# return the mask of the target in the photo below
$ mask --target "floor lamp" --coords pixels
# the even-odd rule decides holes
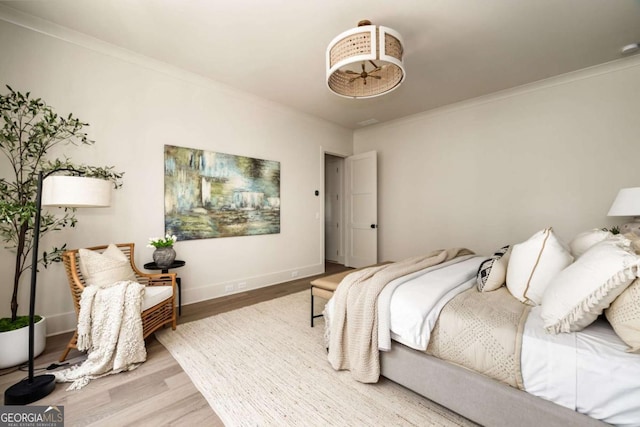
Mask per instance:
[[[29,314],[29,332],[28,377],[13,385],[5,391],[5,405],[25,405],[41,399],[51,393],[55,388],[55,375],[44,375],[34,376],[34,316],[35,308],[39,237],[42,206],[73,207],[105,207],[110,205],[111,183],[106,180],[79,176],[53,175],[55,173],[65,171],[78,172],[68,169],[49,172],[44,175],[41,171],[38,176],[36,199],[36,212],[33,233],[34,241],[32,251],[31,280]]]

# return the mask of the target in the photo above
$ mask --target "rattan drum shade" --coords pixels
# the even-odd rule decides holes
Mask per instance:
[[[347,31],[334,38],[327,48],[326,57],[326,72],[327,85],[331,91],[341,96],[352,98],[368,98],[382,95],[391,91],[398,87],[405,77],[405,73],[403,65],[403,45],[401,36],[392,29],[381,26],[371,25],[369,21],[361,21],[358,27]]]

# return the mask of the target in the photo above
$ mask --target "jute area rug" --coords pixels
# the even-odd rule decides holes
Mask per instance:
[[[309,292],[305,291],[178,326],[176,332],[166,329],[156,334],[157,339],[170,351],[226,426],[369,426],[411,425],[420,426],[453,426],[474,424],[442,407],[384,378],[377,384],[363,384],[353,380],[348,372],[336,372],[329,365],[323,343],[324,322],[320,318],[314,328],[309,327]]]

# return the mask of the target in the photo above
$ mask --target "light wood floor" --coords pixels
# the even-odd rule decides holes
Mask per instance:
[[[109,376],[93,381],[82,390],[66,392],[67,384],[58,384],[54,392],[33,405],[64,405],[65,426],[194,426],[222,426],[223,424],[172,356],[155,338],[150,337],[146,344],[148,355],[147,361],[134,371]],[[309,289],[309,282],[319,275],[186,306],[183,306],[179,324],[199,319]],[[71,333],[48,337],[45,352],[34,361],[36,369],[55,363],[71,337]],[[24,371],[8,369],[0,372],[0,390],[3,396],[6,389],[26,376]],[[343,266],[327,262],[324,276],[345,270]],[[83,355],[73,349],[68,360],[73,362]],[[311,327],[306,322],[299,327]],[[43,370],[35,375],[49,372]]]

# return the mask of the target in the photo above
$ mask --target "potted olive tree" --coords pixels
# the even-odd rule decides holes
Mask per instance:
[[[1,282],[12,283],[12,294],[10,302],[11,317],[0,319],[0,368],[14,366],[27,360],[26,328],[29,316],[19,316],[18,291],[24,273],[31,269],[31,259],[35,233],[42,235],[48,232],[76,226],[75,209],[66,209],[58,216],[43,210],[39,230],[34,230],[38,173],[46,174],[58,171],[99,178],[111,181],[116,189],[121,187],[123,174],[114,171],[112,167],[99,167],[73,164],[68,158],[50,158],[46,155],[55,147],[71,144],[77,146],[93,144],[82,128],[89,125],[80,121],[71,114],[65,117],[57,115],[54,110],[39,98],[32,98],[29,93],[20,93],[7,86],[8,93],[0,96],[0,153],[6,158],[0,158],[0,233],[0,237],[15,259],[13,270],[2,276]],[[59,261],[66,244],[42,252],[38,259],[38,265],[46,266],[52,262]],[[43,350],[46,328],[39,315],[36,319],[36,337],[40,333],[40,338],[36,338],[36,355]],[[18,348],[23,340],[21,335],[25,336],[24,347]],[[5,338],[9,341],[9,346],[2,343]]]

